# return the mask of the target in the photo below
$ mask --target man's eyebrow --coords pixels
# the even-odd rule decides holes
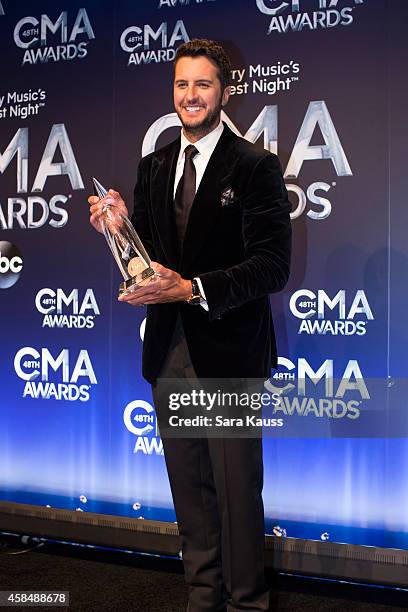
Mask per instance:
[[[213,83],[213,80],[211,79],[202,78],[198,78],[194,80],[194,82],[205,83],[209,83],[209,84]],[[185,79],[182,78],[180,79],[175,80],[175,84],[188,82],[188,79]]]

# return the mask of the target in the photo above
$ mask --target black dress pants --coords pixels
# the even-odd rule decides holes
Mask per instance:
[[[263,477],[262,438],[181,438],[163,437],[163,447],[182,545],[182,551],[186,582],[189,587],[188,612],[233,611],[238,610],[257,611],[269,609],[269,594],[264,577],[264,517],[262,495]],[[170,349],[159,378],[196,378],[189,354],[181,323],[179,318]],[[155,384],[152,389],[156,410],[160,422],[161,396],[158,392],[159,385]],[[162,411],[167,410],[168,406],[162,406]]]

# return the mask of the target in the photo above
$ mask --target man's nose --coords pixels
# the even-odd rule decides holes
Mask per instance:
[[[186,96],[188,102],[192,102],[196,100],[198,96],[197,95],[197,89],[194,85],[190,85],[192,86],[189,86],[187,91]]]

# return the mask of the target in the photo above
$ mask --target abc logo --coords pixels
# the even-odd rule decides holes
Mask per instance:
[[[16,246],[15,246],[9,242],[4,241],[0,241],[0,289],[6,289],[13,286],[19,279],[23,266],[23,261],[20,253]]]

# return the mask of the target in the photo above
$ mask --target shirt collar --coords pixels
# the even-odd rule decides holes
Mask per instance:
[[[188,145],[194,144],[200,154],[201,154],[205,157],[210,157],[224,129],[225,128],[221,120],[217,127],[208,134],[200,139],[196,142],[192,143],[187,139],[182,130],[181,131],[181,154],[183,154],[185,149]]]

